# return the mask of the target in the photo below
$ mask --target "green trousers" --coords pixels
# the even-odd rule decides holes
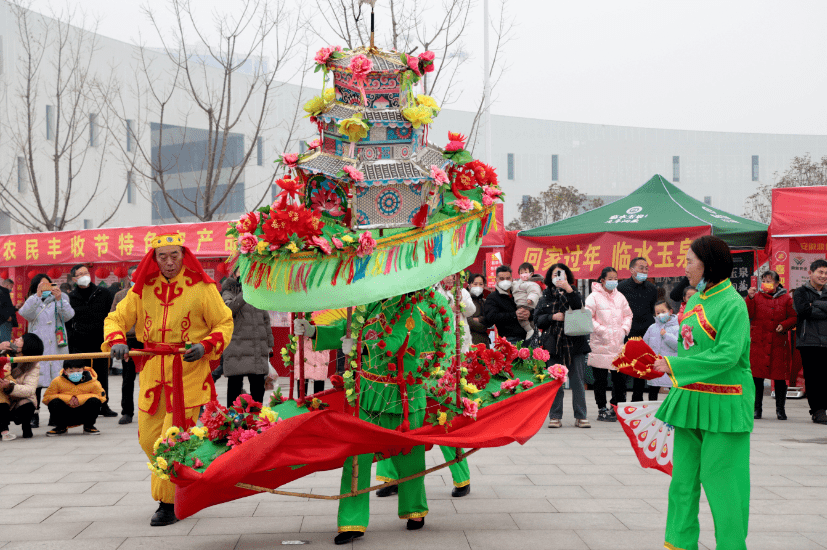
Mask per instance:
[[[424,476],[399,484],[398,503],[398,514],[401,519],[425,517],[428,513],[428,507],[424,481]],[[338,531],[366,531],[369,521],[369,492],[360,495],[339,500],[338,519]],[[425,446],[415,446],[408,455],[400,454],[382,462],[390,462],[402,478],[425,471]],[[358,460],[359,467],[358,486],[360,490],[370,487],[373,455],[359,455]],[[374,423],[386,428],[394,429],[401,424],[402,419],[401,415],[389,414],[380,414],[372,419]],[[340,489],[341,493],[351,492],[352,458],[347,458],[344,463]]]
[[[463,458],[463,460],[448,467],[452,475],[453,483],[455,487],[464,487],[470,484],[470,472],[467,459]],[[376,478],[381,481],[392,481],[400,478],[393,462],[389,459],[385,459],[377,463],[377,473]],[[456,459],[457,449],[452,447],[440,446],[445,461],[451,461]]]
[[[715,526],[716,550],[747,550],[745,539],[748,531],[750,484],[749,461],[750,449],[750,433],[721,433],[675,427],[672,481],[669,490],[668,509],[665,538],[665,548],[672,550],[697,550],[700,528],[698,516],[700,495],[702,484],[710,506]]]

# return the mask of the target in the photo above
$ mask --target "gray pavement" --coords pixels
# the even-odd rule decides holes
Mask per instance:
[[[472,493],[463,499],[450,498],[451,480],[447,469],[426,477],[431,512],[422,531],[406,532],[404,522],[396,517],[396,498],[371,498],[372,515],[369,531],[352,546],[364,550],[393,546],[395,550],[537,548],[549,549],[634,550],[662,548],[669,477],[659,472],[641,469],[619,424],[596,423],[590,408],[593,429],[574,429],[567,396],[567,409],[562,430],[544,428],[527,444],[480,451],[471,458]],[[34,439],[0,443],[0,550],[126,550],[163,547],[175,549],[248,550],[281,546],[284,541],[305,540],[313,546],[331,546],[336,527],[336,502],[260,495],[207,509],[170,527],[152,528],[147,524],[156,507],[150,496],[147,461],[138,444],[136,423],[120,427],[116,419],[99,419],[100,436],[83,436],[79,427],[63,437],[45,438],[46,427],[36,430]],[[806,400],[788,401],[788,422],[777,421],[772,414],[757,423],[752,439],[752,500],[748,547],[752,550],[776,549],[783,550],[827,549],[827,426],[814,425],[807,414]],[[334,495],[338,488],[339,470],[314,474],[284,487],[300,491]],[[714,530],[707,503],[701,503],[701,548],[714,549]],[[120,377],[112,377],[113,410],[120,411]],[[429,466],[442,461],[438,450],[428,453]],[[219,383],[219,396],[225,393],[226,383]],[[765,406],[772,410],[774,402],[765,400]]]

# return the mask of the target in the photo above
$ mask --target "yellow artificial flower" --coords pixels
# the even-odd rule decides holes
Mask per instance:
[[[274,423],[279,415],[269,407],[263,407],[260,412],[259,416],[262,420],[266,420],[272,423]]]
[[[482,398],[478,398],[473,400],[479,406],[483,405],[482,404]]]
[[[325,106],[325,101],[322,97],[316,96],[306,102],[303,108],[306,112],[312,116],[314,116],[320,113],[324,110]]]
[[[463,390],[470,394],[474,394],[480,391],[474,384],[468,384],[463,387]]]
[[[354,238],[349,235],[344,235],[341,240],[347,243],[351,243],[354,242]]]
[[[156,470],[155,466],[150,462],[147,462],[147,466],[150,471],[154,473]]]
[[[354,391],[353,389],[349,389],[347,391],[346,389],[346,394],[349,398],[353,393]]]
[[[256,244],[256,252],[259,254],[264,254],[266,250],[268,250],[269,246],[269,243],[265,241],[261,240]]]
[[[319,408],[322,403],[320,399],[317,398],[313,398],[311,402],[311,404],[312,408],[317,409]]]
[[[467,385],[467,381],[466,378],[462,377],[460,380],[460,382],[462,386],[466,386]]]
[[[409,107],[402,110],[403,117],[412,123],[413,128],[418,129],[423,124],[429,124],[433,122],[432,117],[433,112],[430,108],[423,106],[419,106],[415,107]]]
[[[204,439],[208,435],[208,431],[206,428],[200,427],[194,427],[190,429],[191,436],[192,435],[200,439]]]
[[[335,89],[333,88],[328,88],[330,89],[326,89],[323,95],[323,100],[325,104],[329,103],[335,100],[336,96]]]
[[[166,432],[164,436],[165,438],[169,439],[169,438],[177,436],[180,432],[179,428],[175,426],[171,426]]]
[[[361,115],[357,114],[350,118],[342,120],[339,124],[339,129],[340,133],[347,136],[351,142],[355,142],[367,137],[368,131],[368,127],[366,123],[360,119]]]
[[[432,97],[425,95],[417,95],[416,100],[418,105],[426,107],[436,111],[440,111],[441,110],[436,101]]]
[[[472,201],[473,209],[476,210],[481,210],[482,208],[482,206],[478,201],[474,200]]]
[[[540,374],[535,376],[541,383],[546,376],[545,374]]]
[[[290,242],[287,246],[287,248],[290,252],[295,253],[297,253],[299,250],[295,243],[294,242]]]
[[[168,464],[166,460],[162,457],[157,457],[156,463],[160,469],[165,470],[167,469],[169,465]]]
[[[169,480],[170,478],[168,474],[162,473],[158,475],[159,478],[163,480]]]
[[[438,421],[440,426],[444,425],[446,423],[447,419],[447,413],[443,411],[438,413]]]

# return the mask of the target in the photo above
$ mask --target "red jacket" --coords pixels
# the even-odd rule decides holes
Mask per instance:
[[[797,318],[792,299],[785,289],[779,288],[775,295],[770,295],[763,292],[757,292],[754,298],[745,297],[751,328],[751,347],[750,360],[753,377],[776,380],[784,380],[790,377],[790,361],[789,330],[796,325]],[[779,325],[783,326],[783,331],[779,333],[775,329]]]

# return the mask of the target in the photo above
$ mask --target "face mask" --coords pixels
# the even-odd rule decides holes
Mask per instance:
[[[765,293],[769,293],[774,291],[775,287],[773,283],[763,283],[762,285],[762,289]]]
[[[130,281],[130,288],[134,286],[135,284],[135,282],[134,281]]]
[[[513,283],[509,280],[502,280],[497,283],[498,287],[504,291],[509,291]]]
[[[702,278],[696,287],[696,288],[698,292],[702,292],[705,290],[706,286],[706,282],[704,278],[702,276]]]
[[[47,297],[51,296],[51,290],[44,290],[41,295],[42,297],[42,299],[46,299]]]
[[[637,272],[635,275],[635,279],[639,282],[643,282],[647,280],[649,274],[645,273]]]
[[[529,281],[528,280],[531,275],[530,273],[521,273],[519,276],[521,280],[525,281]]]
[[[83,372],[73,372],[67,374],[68,379],[73,383],[77,383],[81,381],[83,374]]]
[[[85,276],[79,277],[77,281],[77,284],[82,287],[88,287],[91,282],[91,277],[87,275]]]
[[[480,296],[483,292],[483,288],[478,286],[475,286],[470,288],[470,293],[475,296]]]
[[[605,290],[609,291],[612,291],[616,289],[618,285],[618,281],[616,280],[607,280],[609,281],[604,281],[603,285]]]
[[[668,313],[662,313],[657,315],[657,317],[658,321],[665,324],[670,319],[671,315]]]

